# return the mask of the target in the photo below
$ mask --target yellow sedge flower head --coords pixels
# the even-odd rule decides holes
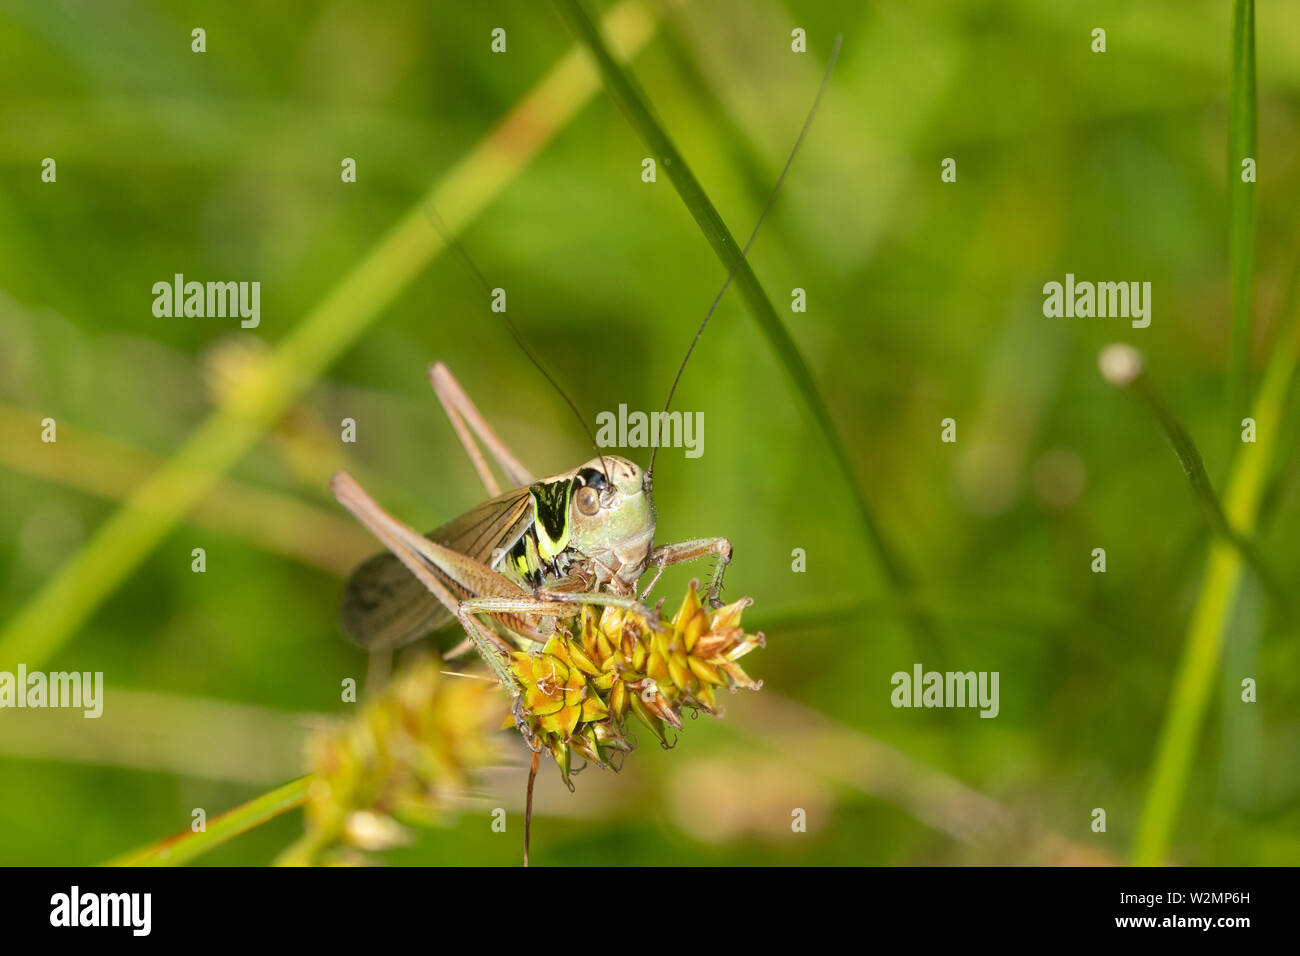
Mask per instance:
[[[513,652],[508,668],[518,687],[514,719],[534,747],[550,751],[569,787],[573,753],[597,765],[617,767],[634,745],[625,732],[629,714],[642,723],[667,747],[668,729],[681,730],[683,709],[693,709],[721,717],[723,712],[716,699],[716,690],[758,689],[762,684],[750,678],[737,661],[764,642],[763,634],[747,635],[740,624],[741,613],[751,602],[748,597],[716,610],[705,610],[698,595],[698,582],[692,581],[680,608],[670,620],[660,616],[653,627],[642,614],[620,608],[584,606],[576,620],[561,623],[540,652]]]

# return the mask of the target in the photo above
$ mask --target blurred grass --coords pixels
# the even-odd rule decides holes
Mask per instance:
[[[745,254],[651,106],[632,74],[614,58],[599,30],[578,0],[554,0],[556,8],[573,36],[589,50],[599,66],[608,91],[653,154],[729,275],[731,276],[772,351],[810,411],[855,502],[866,540],[892,592],[902,592],[911,586],[911,575],[889,545],[865,496],[824,399],[802,353],[780,318]],[[929,618],[909,613],[907,620],[913,624],[933,661],[940,654]],[[836,39],[831,64],[840,46]]]
[[[1242,161],[1247,158],[1259,160],[1257,145],[1258,109],[1256,86],[1255,40],[1255,0],[1233,0],[1228,118],[1228,148],[1229,244],[1231,295],[1230,322],[1232,331],[1227,374],[1227,404],[1230,436],[1237,436],[1243,415],[1250,405],[1249,375],[1255,318],[1255,182],[1243,182]]]
[[[1237,461],[1228,479],[1226,514],[1215,496],[1200,457],[1184,428],[1172,418],[1163,402],[1148,389],[1144,393],[1171,440],[1218,534],[1210,545],[1204,578],[1189,624],[1184,650],[1158,744],[1150,782],[1133,844],[1133,860],[1142,866],[1167,863],[1170,842],[1181,812],[1196,743],[1199,738],[1224,643],[1242,591],[1243,561],[1251,563],[1289,621],[1294,618],[1294,605],[1283,583],[1264,566],[1254,543],[1256,523],[1270,473],[1294,375],[1300,338],[1294,311],[1282,314],[1283,334],[1266,371],[1264,384],[1251,416],[1256,424],[1256,442],[1236,452],[1243,411],[1249,407],[1249,370],[1254,327],[1255,289],[1255,183],[1243,181],[1242,161],[1247,157],[1258,160],[1254,0],[1233,0],[1228,119],[1228,155],[1230,310],[1231,329],[1226,402],[1229,414],[1229,462]],[[1249,645],[1259,639],[1254,627],[1241,630],[1239,643]],[[1246,648],[1237,651],[1238,660],[1255,657]],[[1284,299],[1293,299],[1293,276]]]
[[[372,548],[372,539],[354,523],[291,497],[226,479],[217,485],[196,505],[190,520],[201,527],[236,534],[262,548],[343,576],[355,566],[357,554]],[[65,422],[59,428],[59,439],[64,455],[49,455],[30,441],[32,413],[0,404],[0,463],[10,469],[63,484],[110,501],[129,499],[136,488],[161,466],[158,459],[129,445],[81,432]]]
[[[451,233],[456,235],[481,212],[594,93],[594,74],[577,53],[571,53],[551,70],[500,123],[426,194],[327,295],[227,405],[217,410],[167,463],[146,481],[0,633],[0,663],[25,662],[34,669],[51,656],[182,517],[201,500],[226,470],[248,452],[264,432],[445,247],[440,235],[429,226],[424,209],[429,204],[440,210]],[[633,54],[652,35],[654,22],[637,0],[628,0],[610,16],[609,26]]]
[[[1145,368],[1145,359],[1135,350],[1132,354],[1141,367],[1130,381],[1111,381],[1137,395],[1155,420],[1187,479],[1193,496],[1211,531],[1236,549],[1243,560],[1248,563],[1267,589],[1270,597],[1288,617],[1294,616],[1294,602],[1281,577],[1270,568],[1252,537],[1240,533],[1230,523],[1206,470],[1202,456],[1194,440],[1164,399]],[[1107,351],[1103,351],[1103,366]]]
[[[1234,544],[1217,536],[1210,545],[1203,579],[1188,627],[1185,645],[1158,744],[1146,799],[1133,844],[1133,860],[1140,865],[1159,865],[1167,861],[1171,837],[1182,808],[1194,753],[1201,731],[1226,632],[1238,599],[1244,570],[1242,554]],[[1237,455],[1227,486],[1224,511],[1233,531],[1246,538],[1253,536],[1263,494],[1274,456],[1286,451],[1276,446],[1286,405],[1300,359],[1300,322],[1294,312],[1285,319],[1283,335],[1275,347],[1251,415],[1257,422],[1256,442]],[[1259,682],[1264,674],[1252,675]]]
[[[621,776],[585,774],[572,796],[550,775],[539,779],[536,859],[559,864],[981,863],[1043,861],[1057,840],[1115,861],[1131,853],[1184,672],[1209,537],[1149,423],[1097,380],[1096,351],[1119,336],[1141,346],[1215,479],[1257,453],[1223,428],[1233,293],[1228,154],[1231,6],[1218,0],[1044,4],[1035,0],[849,3],[714,0],[669,8],[676,44],[646,43],[634,72],[724,222],[751,220],[805,110],[830,36],[846,35],[832,90],[750,262],[815,380],[885,536],[926,587],[882,595],[834,454],[784,381],[789,375],[740,296],[724,302],[684,380],[677,407],[707,411],[707,454],[695,461],[665,450],[656,495],[665,539],[726,533],[737,547],[728,587],[752,596],[770,644],[754,663],[768,687],[720,722],[694,723],[673,753],[642,747]],[[204,356],[229,335],[281,342],[428,187],[572,47],[549,5],[522,0],[442,7],[405,0],[370,8],[323,0],[285,7],[164,1],[105,9],[0,1],[0,398],[14,414],[0,482],[0,621],[5,625],[104,521],[138,470],[102,470],[106,454],[151,469],[205,424]],[[109,703],[96,727],[35,712],[0,722],[0,857],[5,863],[95,863],[189,825],[191,809],[236,807],[297,772],[292,753],[267,756],[303,713],[340,713],[339,680],[365,677],[366,659],[335,636],[338,577],[357,541],[321,540],[328,473],[340,455],[404,521],[431,528],[482,497],[423,376],[429,361],[446,360],[505,439],[538,470],[569,468],[587,452],[571,417],[517,353],[454,262],[417,276],[202,500],[123,575],[48,666],[106,671]],[[647,148],[611,101],[597,96],[498,195],[464,240],[501,271],[541,353],[584,408],[658,408],[687,338],[718,286],[718,262],[674,191],[642,185],[636,174]],[[1223,656],[1167,811],[1164,858],[1190,864],[1292,863],[1300,843],[1300,659],[1292,622],[1257,596],[1220,633],[1224,652],[1256,633],[1253,655]],[[1255,356],[1283,345],[1300,175],[1300,8],[1259,0]],[[895,619],[914,608],[942,621],[952,667],[1002,672],[1002,712],[995,721],[891,708],[889,675],[918,661]],[[518,768],[487,779],[480,809],[384,858],[392,864],[518,864],[518,834],[493,834],[486,808],[519,809]],[[263,280],[264,327],[248,333],[203,320],[159,321],[149,313],[149,283],[173,273]],[[1261,554],[1291,582],[1300,554],[1295,381],[1282,409],[1255,530]],[[1141,333],[1103,320],[1045,320],[1039,290],[1069,270],[1083,278],[1152,280],[1156,318]],[[1022,826],[1019,840],[966,842],[890,799],[938,778],[994,802]],[[268,863],[303,829],[288,813],[195,860],[202,865]],[[293,450],[345,415],[359,421],[359,444],[341,446],[331,426],[319,456]],[[745,708],[771,691],[811,718]],[[1231,694],[1240,672],[1261,678],[1258,705]],[[207,21],[207,58],[187,53],[190,25]],[[338,157],[357,156],[361,181],[340,188]],[[60,445],[38,444],[36,422],[58,418]],[[1110,51],[1091,55],[1086,40],[1095,25],[1108,27]],[[809,290],[809,312],[784,314],[792,286]],[[38,182],[44,155],[59,157],[58,186]],[[490,55],[488,32],[508,27],[510,53]],[[807,28],[812,54],[789,53],[792,27]],[[189,574],[188,552],[209,547],[208,574]],[[790,833],[789,807],[809,809],[809,833]],[[940,445],[937,422],[957,418],[959,443]],[[1108,573],[1089,574],[1088,552],[1107,547]],[[939,182],[938,161],[957,158],[958,183]],[[1108,809],[1110,833],[1087,829],[1095,806]],[[807,550],[807,573],[791,573],[792,548]],[[1230,521],[1232,485],[1215,480]]]
[[[190,862],[233,838],[267,822],[284,813],[303,806],[312,777],[305,775],[207,822],[202,831],[188,830],[150,846],[121,856],[105,864],[109,866],[173,866]]]

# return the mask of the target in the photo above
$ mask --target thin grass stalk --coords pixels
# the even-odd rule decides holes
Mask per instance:
[[[1151,413],[1179,463],[1210,529],[1238,549],[1242,557],[1258,575],[1273,600],[1284,609],[1290,610],[1293,603],[1278,574],[1272,570],[1253,539],[1232,527],[1205,468],[1203,459],[1192,437],[1173,412],[1151,380],[1139,351],[1128,345],[1109,345],[1101,354],[1100,364],[1103,373],[1110,382],[1135,394]]]
[[[1249,405],[1249,367],[1254,323],[1255,183],[1244,181],[1242,164],[1245,159],[1257,160],[1257,107],[1255,53],[1255,0],[1234,0],[1230,66],[1228,150],[1229,245],[1231,297],[1230,302],[1230,342],[1227,394],[1230,434],[1234,434]]]
[[[892,592],[905,593],[912,588],[912,575],[886,538],[867,498],[807,363],[735,239],[631,73],[612,53],[600,30],[578,0],[555,0],[556,10],[574,37],[589,49],[604,79],[607,91],[656,158],[725,269],[734,270],[734,282],[771,349],[813,417],[852,496],[867,541]],[[906,619],[911,630],[933,656],[940,652],[933,622],[922,614],[913,612]]]
[[[133,851],[108,862],[106,866],[175,866],[190,862],[241,834],[302,805],[305,801],[312,778],[304,776],[256,798],[208,822],[205,829],[199,832],[188,830],[139,850]]]
[[[1132,848],[1133,861],[1140,865],[1158,865],[1166,861],[1172,837],[1186,793],[1188,781],[1226,633],[1243,575],[1244,560],[1239,548],[1219,536],[1211,541],[1203,581],[1189,622],[1183,653],[1158,741],[1151,776]],[[1235,459],[1223,499],[1223,509],[1230,527],[1243,536],[1253,536],[1263,495],[1275,456],[1287,452],[1279,444],[1288,393],[1292,389],[1300,353],[1300,322],[1292,319],[1272,355],[1251,414],[1257,423],[1256,442],[1242,450]]]

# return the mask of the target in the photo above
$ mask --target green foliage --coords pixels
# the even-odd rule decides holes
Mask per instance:
[[[756,598],[745,620],[769,642],[746,666],[764,691],[726,698],[727,718],[691,725],[671,754],[643,744],[621,774],[584,771],[571,795],[553,772],[539,776],[532,854],[536,863],[951,863],[1136,858],[1198,864],[1291,863],[1300,849],[1300,777],[1294,759],[1300,680],[1295,623],[1259,590],[1256,613],[1238,614],[1236,594],[1253,593],[1238,550],[1209,533],[1147,412],[1096,375],[1097,350],[1117,338],[1142,347],[1170,410],[1197,448],[1226,518],[1292,589],[1300,554],[1294,318],[1282,302],[1297,238],[1299,89],[1300,9],[1261,3],[1254,42],[1228,4],[1179,0],[1062,4],[1033,1],[589,3],[611,51],[628,60],[655,127],[636,123],[605,94],[607,77],[548,4],[390,4],[159,4],[129,8],[20,3],[0,12],[0,497],[0,666],[105,672],[104,717],[0,710],[0,863],[99,863],[252,801],[254,818],[299,774],[311,714],[348,715],[339,687],[376,666],[337,635],[338,573],[373,545],[331,533],[330,472],[344,466],[408,525],[432,528],[483,497],[424,377],[429,362],[445,360],[520,459],[546,474],[589,456],[581,428],[516,347],[465,267],[442,251],[425,209],[431,204],[509,300],[512,317],[585,411],[657,408],[736,248],[697,217],[745,233],[779,173],[839,33],[845,41],[823,108],[749,261],[701,342],[673,406],[705,414],[704,456],[661,450],[655,475],[661,540],[727,534],[736,548],[727,595]],[[523,779],[519,768],[483,782],[489,797],[384,858],[397,863],[518,863]],[[936,621],[944,668],[1001,672],[1000,714],[892,708],[890,675],[933,662],[900,626],[918,611]],[[1153,324],[1043,316],[1042,285],[1065,276],[1153,283]],[[262,281],[262,323],[152,315],[150,286],[179,272],[197,279]],[[268,864],[303,831],[300,813],[286,813],[198,858],[202,864]],[[266,344],[252,377],[219,406],[208,378],[213,354],[232,338]],[[688,209],[670,174],[639,178],[656,127],[699,187]],[[911,578],[889,588],[861,531],[862,500]],[[1226,432],[1229,381],[1259,424],[1255,445]],[[1259,182],[1243,189],[1235,157],[1258,124]],[[997,835],[961,830],[996,810],[1023,822]],[[116,472],[110,442],[156,472]],[[668,572],[656,593],[680,595],[695,569]],[[1258,679],[1259,704],[1240,703],[1241,678]],[[1107,808],[1108,833],[1089,831],[1092,808]],[[43,157],[58,159],[58,183],[40,182]],[[59,421],[57,444],[39,442],[44,417]],[[190,53],[190,29],[202,25],[209,52]],[[357,421],[357,444],[338,442],[343,417]],[[489,51],[494,27],[508,29],[508,53]],[[793,807],[808,810],[808,833],[790,832]],[[807,290],[807,312],[788,312],[793,288]],[[493,807],[509,810],[506,835],[491,830]],[[1108,29],[1107,53],[1088,49],[1096,26]],[[808,53],[790,52],[793,28],[807,30]],[[340,181],[342,158],[357,159],[357,183]],[[957,182],[940,181],[943,158],[957,159]],[[1107,549],[1107,572],[1089,571],[1095,547]],[[194,547],[206,549],[207,572],[190,571]],[[959,440],[938,440],[950,416]]]

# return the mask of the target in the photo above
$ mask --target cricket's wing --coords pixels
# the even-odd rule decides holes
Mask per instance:
[[[340,616],[341,628],[351,641],[369,650],[402,646],[452,622],[455,610],[445,607],[391,552],[383,552],[364,561],[351,575],[345,587]],[[425,535],[431,540],[480,563],[490,564],[494,550],[512,548],[532,522],[532,505],[527,485],[492,499]],[[429,568],[452,594],[462,599],[471,595],[441,568],[431,564]]]

